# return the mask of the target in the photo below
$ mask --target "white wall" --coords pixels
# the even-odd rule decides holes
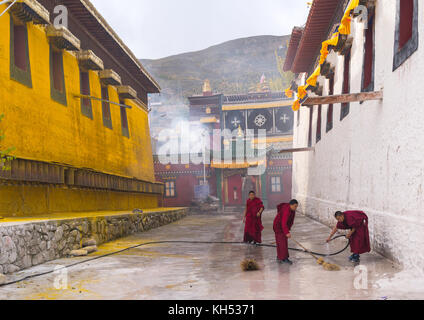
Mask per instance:
[[[396,0],[378,0],[376,8],[375,49],[375,91],[384,89],[384,100],[360,103],[351,103],[349,115],[340,122],[340,104],[334,105],[334,121],[332,130],[326,134],[327,106],[322,107],[322,137],[319,143],[315,144],[316,124],[318,107],[314,107],[313,128],[313,143],[316,152],[294,154],[293,181],[293,196],[302,202],[301,207],[304,213],[329,225],[335,225],[334,212],[338,210],[357,209],[365,211],[370,219],[370,227],[373,249],[407,267],[412,267],[424,271],[424,94],[424,3],[419,0],[419,49],[403,65],[393,72],[393,55],[395,28]],[[352,48],[351,73],[351,93],[360,92],[361,84],[364,36],[363,32],[364,24],[355,20],[353,29],[354,41]],[[307,147],[309,119],[309,109],[302,106],[299,125],[295,120],[294,147]],[[336,60],[335,94],[341,93],[343,78],[343,56],[336,56]],[[328,94],[328,79],[324,87],[324,95]]]

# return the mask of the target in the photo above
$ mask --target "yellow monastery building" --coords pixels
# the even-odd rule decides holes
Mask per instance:
[[[13,146],[15,159],[10,164],[11,170],[0,172],[0,217],[34,216],[48,213],[143,209],[157,207],[163,192],[163,185],[155,181],[148,117],[147,94],[160,92],[159,86],[88,0],[18,0],[0,18],[0,114],[5,115],[0,127],[5,137],[1,142],[0,151]],[[68,11],[68,27],[53,27],[55,5],[64,5]],[[4,12],[12,2],[0,5],[0,13]]]

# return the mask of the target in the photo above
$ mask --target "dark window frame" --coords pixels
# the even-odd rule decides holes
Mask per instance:
[[[283,186],[282,179],[281,175],[271,175],[270,178],[270,193],[276,194],[283,193]],[[279,187],[280,191],[274,191],[273,188],[274,185],[278,185],[273,183],[273,178],[278,178],[279,180]]]
[[[327,110],[326,132],[327,133],[333,129],[334,117],[334,104],[329,104]],[[334,74],[330,77],[329,82],[329,94],[327,95],[331,96],[334,95],[335,80],[335,76]],[[331,122],[330,120],[331,118]]]
[[[322,105],[318,105],[318,113],[317,120],[316,137],[316,143],[320,142],[321,141],[322,133]]]
[[[309,148],[312,147],[312,129],[313,113],[313,107],[309,107],[309,123],[308,140],[308,146]]]
[[[111,111],[110,103],[105,101],[102,101],[102,111],[103,125],[107,128],[113,130],[112,116]],[[109,101],[109,87],[107,86],[102,86],[101,88],[101,92],[102,100],[106,100]],[[108,113],[109,117],[106,117]]]
[[[15,25],[17,25],[15,21],[16,18],[10,13],[10,78],[28,87],[29,88],[33,88],[31,71],[31,67],[29,53],[29,47],[28,30],[26,22],[22,22],[22,28],[23,28],[25,44],[24,43],[26,71],[22,69],[15,64]]]
[[[176,180],[167,180],[166,182],[165,180],[164,192],[165,190],[164,194],[165,198],[176,198],[177,196]],[[175,194],[167,196],[167,191],[170,189],[174,191],[174,193]],[[169,183],[173,183],[173,188],[168,188],[167,185]]]
[[[412,26],[412,35],[411,37],[402,48],[400,48],[401,26],[401,0],[397,0],[396,15],[395,35],[394,48],[393,71],[397,70],[410,56],[418,50],[419,42],[419,32],[418,25],[419,13],[418,0],[412,0],[413,2],[414,8]]]
[[[370,92],[374,91],[375,83],[375,19],[374,12],[371,12],[369,18],[368,25],[368,29],[365,30],[364,49],[362,74],[361,85],[361,92]],[[369,48],[367,45],[368,41],[372,41],[372,50],[371,54],[368,50]],[[370,78],[370,82],[365,88],[365,82],[368,75]],[[369,71],[367,67],[368,63],[368,59],[371,59],[371,66]],[[372,34],[372,39],[369,38],[371,32]],[[366,73],[370,72],[370,74]]]
[[[344,60],[343,79],[342,90],[342,94],[349,94],[350,92],[350,88],[351,82],[350,84],[351,72],[351,47],[346,54],[344,56]],[[340,121],[344,120],[349,114],[350,112],[350,103],[343,103],[341,104],[340,117]]]
[[[122,106],[120,108],[121,121],[121,125],[122,135],[125,137],[130,138],[129,123],[128,119],[127,108]],[[125,100],[120,100],[120,104],[125,105]]]
[[[89,71],[84,70],[80,68],[80,94],[90,96],[91,94],[90,80],[90,76]],[[92,120],[94,119],[93,115],[92,100],[87,98],[82,98],[80,99],[81,109],[81,113],[86,117]]]
[[[50,46],[50,80],[51,98],[55,101],[65,106],[67,106],[67,100],[66,87],[64,67],[63,60],[63,51],[55,48],[51,43]],[[60,55],[59,66],[61,73],[60,77],[62,82],[63,89],[62,91],[58,90],[55,88],[54,71],[54,61],[53,54],[56,53]]]

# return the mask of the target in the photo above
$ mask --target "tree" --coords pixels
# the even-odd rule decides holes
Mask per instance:
[[[5,136],[2,130],[0,128],[0,165],[1,171],[4,171],[11,170],[10,163],[11,161],[15,159],[15,157],[9,154],[15,150],[15,148],[14,147],[10,147],[3,150],[3,145],[2,147],[1,143],[5,138]],[[0,114],[0,123],[2,122],[4,118],[4,114]]]
[[[275,55],[277,63],[277,67],[279,72],[281,76],[282,82],[283,87],[285,88],[289,87],[294,78],[294,74],[290,72],[284,72],[283,67],[284,67],[285,59],[282,55],[279,54],[279,50],[277,48],[275,51]],[[287,47],[289,46],[287,45],[286,45]]]

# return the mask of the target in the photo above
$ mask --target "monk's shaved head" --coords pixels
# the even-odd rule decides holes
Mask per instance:
[[[344,220],[344,216],[343,212],[339,211],[338,210],[335,214],[335,218],[340,222],[343,222]]]
[[[297,200],[293,199],[289,202],[290,207],[292,211],[296,211],[297,209],[299,204]]]

